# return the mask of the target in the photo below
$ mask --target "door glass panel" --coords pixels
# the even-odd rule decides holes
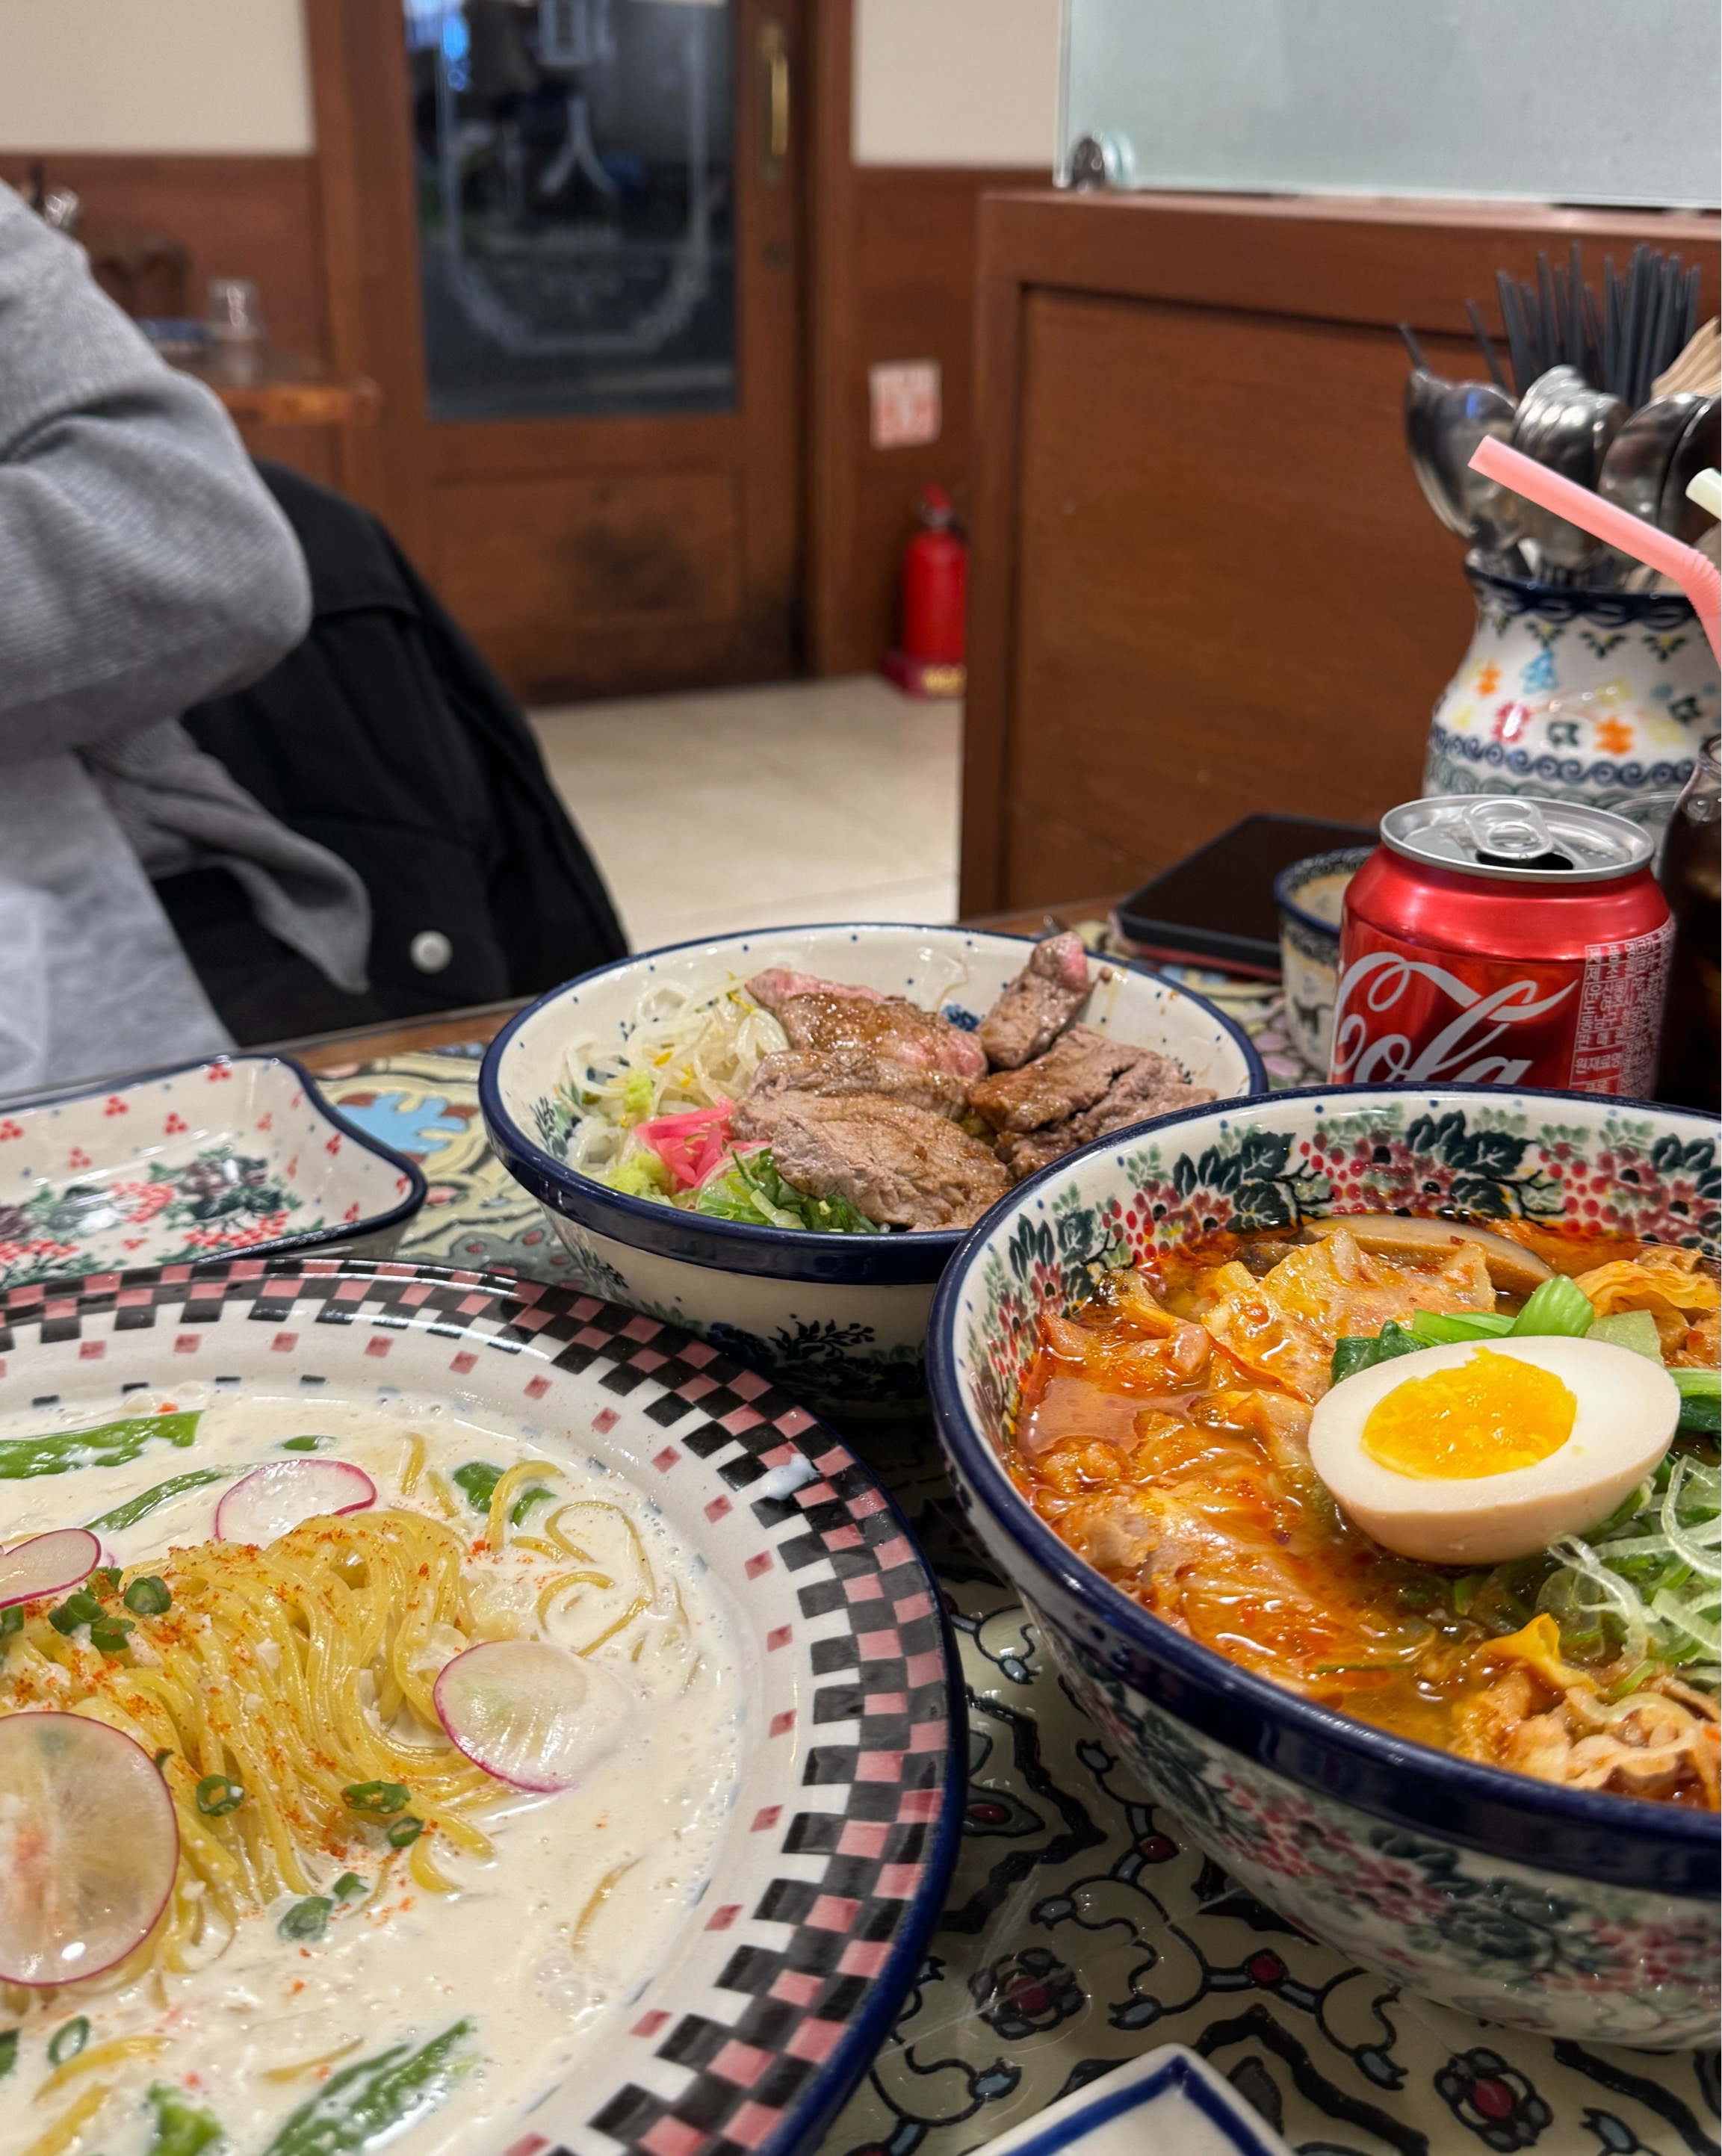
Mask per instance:
[[[428,407],[432,418],[447,420],[707,412],[733,408],[737,400],[730,8],[718,0],[404,0],[409,63]]]

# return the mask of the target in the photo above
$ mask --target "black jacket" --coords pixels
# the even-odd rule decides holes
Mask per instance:
[[[241,1037],[254,1040],[376,1017],[399,1017],[536,993],[626,953],[626,942],[602,878],[556,795],[523,713],[377,520],[352,503],[280,465],[260,463],[259,470],[296,531],[310,568],[315,611],[307,638],[251,688],[185,713],[186,727],[274,816],[347,860],[367,884],[373,911],[369,997],[315,998],[290,995],[275,1024],[252,995]],[[188,947],[224,1016],[230,1001],[209,976],[208,952],[188,934]]]

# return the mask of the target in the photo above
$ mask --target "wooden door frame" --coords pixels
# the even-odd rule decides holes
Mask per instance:
[[[406,101],[400,91],[398,0],[304,0],[315,126],[318,235],[332,362],[337,369],[369,374],[383,384],[383,408],[363,458],[351,459],[342,482],[355,497],[383,514],[409,553],[430,566],[434,480],[471,475],[532,476],[547,470],[591,474],[641,467],[661,419],[577,416],[578,451],[565,418],[448,422],[438,428],[434,459],[423,455],[427,418],[416,219],[409,186],[373,187],[366,176],[381,162],[394,173],[410,173],[412,150]],[[750,370],[763,372],[744,300],[738,315],[737,352],[743,394],[734,412],[678,416],[678,462],[691,466],[743,456],[750,427],[764,424],[774,397],[788,393],[799,408],[789,449],[797,466],[792,485],[798,608],[805,610],[808,582],[810,269],[820,252],[811,244],[812,146],[806,127],[798,125],[785,184],[794,239],[795,316],[787,378],[751,403]],[[811,113],[825,33],[825,0],[778,0],[792,28],[792,110]],[[736,58],[738,168],[753,138],[748,121],[759,92],[738,34]],[[744,28],[748,0],[736,0],[735,21]]]
[[[1702,316],[1717,311],[1717,222],[1705,216],[1559,209],[1537,205],[1175,194],[1084,194],[1041,190],[987,196],[981,211],[977,308],[975,442],[959,911],[969,917],[1005,906],[1005,855],[1015,700],[1013,628],[1016,613],[1019,478],[1025,391],[1023,357],[1025,305],[1031,293],[1087,295],[1392,329],[1401,321],[1427,335],[1471,338],[1465,298],[1488,293],[1494,266],[1534,279],[1540,248],[1561,259],[1572,241],[1624,257],[1638,241],[1694,256],[1704,269]]]

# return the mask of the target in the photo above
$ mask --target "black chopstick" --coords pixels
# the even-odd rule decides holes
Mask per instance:
[[[1492,381],[1497,388],[1508,394],[1508,385],[1483,324],[1480,311],[1474,301],[1468,299],[1465,305],[1474,336]]]
[[[1396,326],[1400,336],[1415,368],[1426,372],[1430,372],[1420,344],[1409,324],[1401,321]]]

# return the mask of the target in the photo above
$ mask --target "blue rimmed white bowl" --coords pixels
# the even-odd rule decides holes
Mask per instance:
[[[496,2094],[466,2156],[806,2156],[873,2057],[919,1969],[960,1841],[964,1795],[964,1701],[938,1583],[898,1514],[867,1468],[807,1411],[703,1342],[572,1290],[477,1272],[307,1255],[152,1270],[0,1294],[0,1417],[32,1411],[75,1428],[166,1393],[183,1409],[248,1399],[371,1406],[405,1400],[621,1476],[705,1573],[722,1601],[740,1701],[738,1771],[718,1845],[650,1973],[595,2022],[566,2071]],[[481,2046],[485,2016],[509,2010],[487,1969],[472,1969],[469,1994]],[[123,2089],[150,2066],[111,2061]],[[33,2035],[20,2066],[41,2058]]]
[[[1089,1291],[1092,1265],[1133,1263],[1217,1229],[1283,1226],[1329,1212],[1457,1210],[1484,1217],[1566,1215],[1716,1255],[1719,1229],[1718,1125],[1714,1118],[1593,1096],[1459,1086],[1445,1090],[1313,1088],[1176,1115],[1058,1161],[1001,1200],[977,1227],[943,1278],[928,1332],[929,1372],[937,1424],[960,1496],[989,1548],[1022,1594],[1084,1704],[1195,1839],[1255,1895],[1355,1959],[1462,2010],[1560,2036],[1677,2047],[1714,2042],[1718,2015],[1718,1820],[1715,1815],[1553,1785],[1400,1739],[1279,1689],[1165,1625],[1077,1558],[1019,1496],[1002,1464],[1015,1400],[1045,1312],[1062,1310]]]
[[[963,1237],[957,1229],[862,1237],[784,1230],[716,1219],[613,1191],[567,1166],[568,1134],[574,1106],[567,1057],[576,1041],[622,1038],[643,992],[655,981],[702,988],[779,965],[902,995],[972,1025],[1025,963],[1027,940],[959,928],[865,924],[767,930],[679,945],[623,961],[553,990],[523,1010],[493,1042],[481,1071],[481,1106],[491,1143],[514,1178],[537,1198],[591,1291],[690,1329],[738,1353],[814,1404],[853,1411],[904,1412],[924,1404],[923,1340],[933,1287]],[[1084,1023],[1169,1056],[1189,1080],[1227,1099],[1266,1091],[1262,1064],[1243,1030],[1206,1003],[1152,975],[1094,962],[1097,980]]]
[[[152,1265],[337,1246],[362,1255],[385,1255],[425,1200],[426,1183],[415,1163],[378,1143],[327,1105],[301,1065],[276,1054],[234,1054],[0,1108],[0,1289]]]

